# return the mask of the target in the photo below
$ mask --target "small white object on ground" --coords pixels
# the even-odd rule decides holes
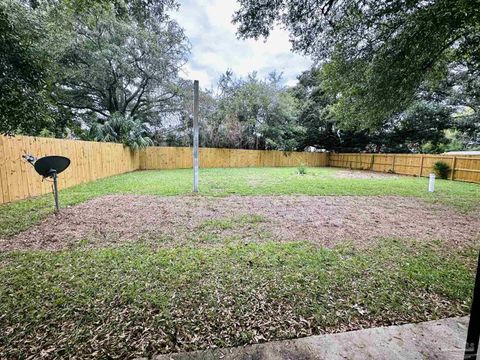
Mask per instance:
[[[435,174],[433,173],[431,173],[429,177],[429,184],[428,191],[430,192],[434,192],[435,186]]]

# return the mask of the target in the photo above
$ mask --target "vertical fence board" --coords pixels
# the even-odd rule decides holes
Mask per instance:
[[[6,166],[5,164],[6,160],[4,149],[4,141],[2,136],[0,136],[0,199],[1,203],[10,202],[8,183],[7,181]]]

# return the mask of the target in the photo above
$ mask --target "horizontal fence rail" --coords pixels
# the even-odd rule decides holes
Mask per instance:
[[[449,177],[452,180],[480,183],[480,157],[474,156],[440,155],[418,154],[368,154],[346,153],[331,153],[329,156],[329,166],[334,167],[375,171],[380,172],[387,172],[405,175],[420,176],[427,176],[432,172],[435,162],[440,161],[444,162],[449,165],[451,169]]]

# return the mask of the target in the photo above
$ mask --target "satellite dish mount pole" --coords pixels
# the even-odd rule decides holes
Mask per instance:
[[[53,191],[55,206],[55,212],[58,213],[59,211],[59,204],[58,193],[57,176],[57,172],[55,171],[52,172],[53,184]]]
[[[70,159],[63,156],[47,156],[37,159],[33,156],[29,154],[25,154],[21,156],[33,166],[38,174],[42,176],[42,182],[44,179],[51,178],[53,181],[53,192],[55,207],[54,212],[59,213],[58,183],[58,175],[66,169],[67,169],[70,164]]]

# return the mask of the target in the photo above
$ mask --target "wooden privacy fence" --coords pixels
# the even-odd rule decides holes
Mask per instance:
[[[72,162],[69,168],[59,176],[59,187],[64,188],[114,175],[141,169],[159,169],[192,168],[192,148],[186,147],[150,147],[140,151],[134,152],[120,144],[21,136],[9,137],[0,136],[0,204],[40,195],[51,192],[51,182],[43,182],[32,166],[22,159],[23,154],[29,153],[37,157],[49,155],[62,155],[70,158]],[[200,148],[200,167],[250,167],[273,166],[297,166],[302,163],[308,166],[327,166],[327,154],[272,151]]]
[[[433,166],[435,162],[440,161],[444,162],[450,166],[451,170],[449,179],[454,180],[480,183],[480,157],[470,156],[437,155],[417,154],[358,154],[344,153],[332,154],[329,155],[328,166],[355,169],[369,170],[381,172],[390,172],[403,175],[424,176],[428,176],[433,170]]]
[[[29,153],[38,157],[49,155],[64,155],[72,160],[71,166],[59,178],[60,189],[106,177],[136,170],[188,168],[192,168],[192,149],[188,147],[149,147],[138,152],[134,152],[120,144],[21,136],[9,137],[0,136],[0,204],[44,194],[51,191],[50,182],[41,182],[33,167],[20,157],[24,154]],[[480,157],[403,154],[334,154],[295,152],[200,148],[200,168],[251,167],[273,167],[306,165],[311,167],[326,166],[368,170],[418,176],[428,176],[435,162],[439,160],[446,162],[453,170],[450,175],[450,179],[480,183]]]
[[[70,158],[72,162],[69,168],[59,176],[59,188],[63,188],[126,172],[137,170],[139,166],[139,154],[132,151],[121,144],[92,142],[24,136],[6,137],[0,135],[0,204],[16,200],[23,199],[51,192],[51,183],[41,179],[32,166],[20,157],[24,154],[29,153],[37,157],[49,155],[62,155]]]
[[[328,166],[327,154],[322,153],[290,152],[276,151],[254,150],[228,149],[206,148],[199,148],[200,168],[207,168],[248,167],[282,167],[297,166],[301,164],[308,166]],[[192,148],[184,147],[149,147],[141,151],[140,156],[140,169],[163,169],[186,168],[192,168]]]

